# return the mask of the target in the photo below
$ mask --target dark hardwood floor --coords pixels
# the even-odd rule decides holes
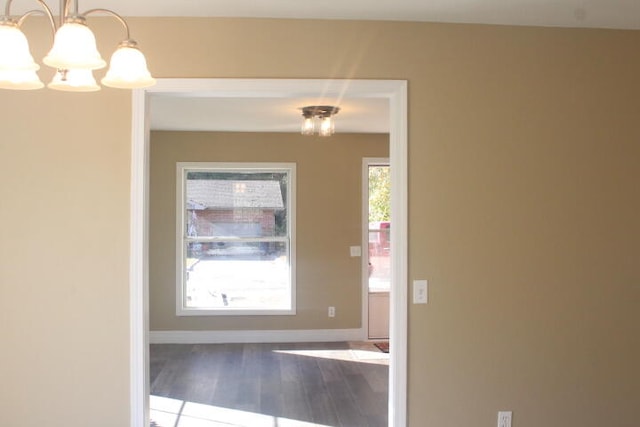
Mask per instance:
[[[245,344],[205,344],[191,345],[157,344],[150,347],[151,412],[152,426],[163,427],[267,427],[323,426],[338,427],[387,427],[388,365],[387,355],[381,353],[370,343],[343,343]]]

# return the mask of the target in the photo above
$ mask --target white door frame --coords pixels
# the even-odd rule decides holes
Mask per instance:
[[[368,264],[369,256],[369,225],[368,221],[369,215],[369,167],[377,165],[390,165],[390,158],[380,158],[366,157],[362,159],[362,217],[362,258],[361,267],[362,289],[362,323],[366,340],[371,340],[369,330],[369,268]],[[391,252],[393,257],[393,248]]]
[[[408,199],[407,82],[401,80],[245,79],[159,79],[155,87],[133,90],[132,101],[131,202],[130,211],[130,427],[149,427],[149,371],[148,248],[148,227],[149,113],[150,97],[154,94],[183,93],[204,93],[217,97],[241,97],[260,98],[302,96],[355,97],[388,99],[390,110],[390,156],[392,196],[392,214],[394,225],[391,230],[392,260],[392,282],[390,316],[390,341],[389,400],[389,427],[405,427],[407,414],[407,335],[408,233]]]

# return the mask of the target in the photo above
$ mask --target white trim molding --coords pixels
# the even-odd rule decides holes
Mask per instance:
[[[148,209],[149,105],[154,96],[182,93],[189,96],[265,98],[334,96],[338,98],[376,98],[388,100],[390,108],[390,157],[392,194],[391,209],[393,221],[391,232],[392,255],[391,260],[392,275],[390,321],[389,414],[388,427],[406,427],[407,415],[407,353],[408,225],[408,164],[407,81],[401,80],[259,79],[158,79],[156,86],[134,90],[132,98],[132,124],[130,236],[130,403],[130,427],[149,427],[149,393],[148,346],[149,342],[148,283]]]
[[[407,317],[408,307],[408,162],[408,90],[406,81],[400,81],[389,99],[390,107],[390,164],[391,186],[391,215],[393,222],[391,230],[391,268],[390,317],[390,349],[389,404],[389,427],[405,427],[407,423],[407,395],[408,321]]]
[[[303,342],[326,342],[349,341],[361,341],[364,335],[362,329],[328,329],[326,330],[235,330],[213,331],[151,331],[149,337],[149,344],[207,344],[230,343],[268,343]]]
[[[130,295],[129,307],[130,315],[130,403],[130,427],[146,427],[150,425],[149,384],[149,361],[148,344],[149,340],[148,279],[148,177],[149,155],[149,132],[148,105],[145,92],[139,90],[132,93],[132,125],[130,203],[130,287],[129,291]]]

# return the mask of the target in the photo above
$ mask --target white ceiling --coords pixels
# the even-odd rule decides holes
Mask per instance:
[[[498,24],[519,25],[640,29],[640,0],[326,0],[322,1],[280,0],[93,0],[79,0],[80,12],[93,8],[110,8],[124,16],[180,16],[239,17],[387,20]],[[20,3],[31,2],[14,2],[13,8],[17,9]],[[50,0],[51,6],[57,6],[58,1]]]
[[[309,105],[339,105],[341,109],[335,118],[336,132],[349,133],[389,133],[389,107],[386,99],[368,98],[319,99],[306,97],[278,98],[244,98],[194,97],[183,94],[179,96],[157,95],[152,98],[150,114],[152,130],[228,131],[263,132],[300,132],[302,119],[300,108]]]
[[[124,16],[175,16],[319,19],[352,19],[494,24],[629,29],[640,29],[640,0],[332,0],[318,1],[282,0],[80,0],[80,12],[93,8],[110,8]],[[388,107],[384,101],[372,99],[321,100],[306,98],[268,99],[191,97],[183,94],[179,96],[155,96],[152,104],[151,119],[153,129],[249,131],[264,132],[298,132],[300,124],[300,107],[307,105],[339,105],[342,109],[336,119],[337,132],[388,132]],[[19,2],[15,2],[15,10]]]

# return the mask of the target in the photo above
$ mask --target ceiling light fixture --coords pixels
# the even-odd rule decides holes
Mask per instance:
[[[330,106],[307,106],[301,108],[303,119],[301,131],[302,135],[314,135],[316,132],[316,128],[319,136],[330,136],[334,134],[335,130],[335,123],[334,116],[340,111],[340,107]]]
[[[120,15],[108,9],[91,9],[79,15],[77,0],[61,0],[59,21],[57,23],[49,6],[42,0],[36,0],[43,10],[31,10],[18,17],[12,17],[10,11],[12,0],[6,0],[4,16],[0,17],[0,88],[19,90],[39,89],[45,86],[35,72],[41,67],[33,60],[26,37],[20,28],[26,18],[38,14],[47,16],[54,37],[53,46],[43,60],[44,64],[56,69],[53,79],[47,86],[52,89],[81,92],[95,91],[100,89],[93,76],[93,70],[104,68],[106,63],[97,50],[95,36],[86,23],[86,16],[97,13],[106,14],[115,18],[125,27],[126,39],[120,43],[111,58],[110,67],[101,82],[104,86],[127,89],[147,87],[155,84],[155,80],[148,71],[145,57],[130,37],[128,24]]]

